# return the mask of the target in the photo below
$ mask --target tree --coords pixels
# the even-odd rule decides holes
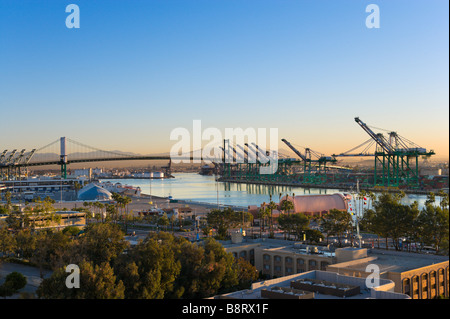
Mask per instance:
[[[260,237],[262,237],[262,232],[265,231],[265,226],[267,217],[270,216],[270,209],[267,207],[265,202],[264,201],[261,205],[261,206],[258,211],[258,214],[260,226]]]
[[[213,228],[208,225],[204,225],[201,229],[202,232],[205,237],[209,237],[211,233],[212,229]]]
[[[309,230],[310,218],[302,213],[296,213],[288,215],[284,214],[278,217],[278,222],[281,229],[287,233],[290,239],[291,234],[295,235],[295,240],[302,238],[304,233]]]
[[[201,298],[203,292],[199,290],[201,285],[200,283],[202,274],[205,252],[202,246],[191,243],[186,240],[179,242],[179,249],[177,249],[175,257],[180,263],[180,272],[174,284],[173,292],[168,295],[169,298]]]
[[[171,235],[165,232],[161,232],[157,234],[150,234],[144,241],[129,249],[127,255],[122,255],[116,264],[115,268],[118,274],[118,278],[125,283],[125,293],[127,298],[140,299],[163,299],[174,290],[174,282],[180,272],[181,266],[179,262],[175,260],[174,246],[175,238]]]
[[[11,212],[12,207],[11,198],[12,200],[12,195],[10,191],[8,191],[5,193],[6,207],[8,214]]]
[[[287,199],[282,201],[280,206],[281,210],[285,212],[285,213],[288,212],[288,215],[290,211],[294,209],[294,205],[293,202]]]
[[[259,274],[256,268],[243,258],[238,258],[235,263],[234,265],[237,267],[238,271],[238,290],[247,289],[251,286],[252,283],[258,279]]]
[[[440,207],[444,210],[449,208],[449,194],[442,190],[439,190],[437,194],[440,198]]]
[[[328,214],[322,216],[322,226],[324,230],[327,234],[327,241],[329,235],[336,235],[338,238],[339,247],[342,247],[341,239],[344,233],[350,231],[352,228],[352,223],[351,225],[352,219],[351,214],[345,211],[341,211],[336,209],[331,209]]]
[[[415,220],[418,216],[417,204],[409,205],[405,205],[401,204],[401,199],[406,195],[402,192],[396,194],[382,193],[374,203],[370,218],[371,228],[378,235],[385,238],[386,242],[386,249],[388,249],[388,238],[391,237],[393,241],[394,248],[399,251],[399,241],[401,237],[411,235],[411,229],[414,229],[415,225]],[[366,222],[370,219],[366,218]]]
[[[207,214],[207,221],[208,225],[212,227],[217,229],[217,239],[225,239],[230,228],[237,227],[241,222],[243,218],[242,212],[236,212],[230,208],[226,208],[222,210],[216,209]]]
[[[119,217],[125,221],[125,230],[127,233],[128,227],[128,204],[132,202],[131,198],[125,195],[121,195],[113,192],[112,195],[113,200],[117,203],[115,205],[116,209],[114,212],[121,216]],[[110,208],[108,209],[112,212],[114,211]],[[124,214],[124,210],[125,212],[125,217]]]
[[[274,237],[273,224],[273,209],[274,211],[277,207],[276,203],[272,201],[272,195],[270,195],[270,201],[267,207],[268,211],[269,221],[269,233],[270,233],[269,237],[272,238]]]
[[[5,222],[1,222],[0,225],[0,254],[4,256],[6,256],[11,253],[13,253],[16,248],[16,240],[13,234],[9,231]]]
[[[36,291],[39,298],[50,299],[120,299],[124,298],[125,287],[121,281],[117,279],[109,263],[107,262],[95,266],[92,262],[87,261],[83,261],[79,264],[80,272],[80,288],[68,288],[66,285],[66,279],[68,275],[65,271],[65,267],[57,269],[50,277],[43,280]]]
[[[75,181],[74,184],[75,194],[76,192],[75,196],[76,194],[76,199],[78,199],[78,193],[82,186],[81,185],[78,181]]]
[[[32,234],[30,230],[24,229],[22,229],[17,232],[15,236],[16,242],[16,254],[21,257],[24,258],[30,258],[33,254],[36,248],[36,236]]]
[[[429,201],[422,210],[418,218],[418,222],[423,228],[422,237],[425,243],[434,246],[436,250],[436,253],[438,253],[443,243],[448,242],[449,236],[449,210],[446,208],[443,209],[442,206],[433,205],[431,201]]]
[[[296,239],[297,240],[300,238],[304,239],[303,238],[303,234],[306,234],[306,232],[309,228],[310,218],[306,215],[302,213],[297,213],[295,214],[291,214],[290,216],[292,219],[292,229]]]
[[[378,228],[376,223],[377,223],[375,210],[371,209],[368,209],[364,211],[362,219],[361,218],[360,223],[361,229],[362,229],[366,231],[377,235],[377,242],[378,248],[380,248],[380,244],[379,240],[380,236],[379,228]]]
[[[11,296],[19,290],[25,287],[27,283],[27,278],[20,273],[14,271],[6,276],[5,281],[0,287],[0,296],[3,297]]]
[[[429,192],[427,195],[427,200],[425,201],[425,205],[431,205],[435,203],[436,197],[435,199],[435,194],[433,192]]]
[[[62,233],[68,235],[69,237],[73,237],[80,233],[80,229],[78,227],[74,226],[66,226],[62,231]]]
[[[292,219],[290,215],[284,214],[283,214],[278,217],[278,221],[279,227],[283,232],[284,230],[284,238],[286,241],[286,238],[290,239],[290,236],[292,232],[293,227],[292,223]],[[288,236],[288,237],[286,236],[287,234]]]
[[[105,206],[103,203],[99,202],[93,202],[92,205],[97,212],[95,214],[96,218],[97,220],[97,218],[102,220],[103,223],[104,221],[104,217],[103,210]]]
[[[80,265],[80,289],[71,289],[76,291],[76,298],[81,299],[123,299],[125,288],[123,284],[120,280],[116,280],[113,270],[108,262],[104,262],[99,265],[95,265],[91,262],[84,261]]]
[[[235,260],[232,254],[226,252],[221,244],[211,238],[207,238],[204,242],[204,255],[200,269],[198,285],[198,290],[201,294],[201,297],[211,296],[218,293],[224,293],[230,291],[234,287],[239,284],[238,274],[238,270],[235,264]]]
[[[125,240],[123,231],[118,225],[106,223],[101,223],[99,224],[91,224],[86,227],[84,235],[80,237],[79,242],[79,253],[95,264],[93,265],[98,265],[102,263],[112,261],[124,251],[130,244]]]
[[[170,221],[166,214],[165,213],[159,218],[158,219],[157,224],[162,227],[165,227],[165,230],[167,230],[167,226],[170,225]]]
[[[121,203],[125,209],[125,222],[126,232],[128,232],[128,204],[132,202],[132,200],[131,198],[127,196],[123,196],[121,200]]]
[[[105,209],[107,214],[107,218],[106,218],[108,221],[113,220],[111,221],[117,222],[117,209],[115,205],[113,204],[107,204],[109,203],[105,204]]]
[[[30,257],[30,261],[37,265],[40,271],[41,279],[44,274],[44,269],[55,269],[66,263],[74,255],[76,255],[73,250],[73,244],[68,236],[58,231],[54,232],[48,231],[49,232],[43,231],[35,234],[35,248]]]
[[[8,214],[8,210],[6,206],[5,205],[1,205],[0,203],[0,215],[6,215]]]
[[[305,232],[307,240],[312,243],[317,243],[321,242],[324,238],[323,234],[318,230],[314,229],[306,229]]]

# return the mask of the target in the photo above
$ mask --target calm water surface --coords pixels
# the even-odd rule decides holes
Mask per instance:
[[[151,194],[155,196],[164,197],[172,196],[175,199],[189,200],[213,204],[238,206],[247,208],[250,205],[261,205],[261,203],[270,201],[270,194],[275,202],[279,202],[279,193],[283,196],[287,194],[292,195],[326,194],[343,193],[348,193],[349,190],[311,188],[311,189],[299,187],[275,186],[244,184],[216,182],[214,176],[204,176],[194,173],[177,173],[173,179],[155,179],[151,180],[139,179],[110,179],[102,181],[118,182],[140,187],[143,194],[149,194],[151,189]],[[406,204],[411,204],[416,200],[419,204],[422,208],[426,199],[426,195],[421,195],[407,194],[403,201]]]

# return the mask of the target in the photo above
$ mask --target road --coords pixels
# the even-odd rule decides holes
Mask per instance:
[[[29,293],[34,293],[40,284],[42,280],[40,277],[40,273],[39,269],[35,267],[18,264],[12,263],[4,262],[0,264],[0,285],[4,282],[6,276],[10,273],[15,271],[20,273],[27,278],[27,282],[26,286],[17,293],[10,297],[7,297],[7,299],[17,299],[20,297],[20,293],[24,292]],[[44,271],[44,278],[51,276],[51,271]]]

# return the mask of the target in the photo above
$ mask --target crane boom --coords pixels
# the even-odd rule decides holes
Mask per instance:
[[[12,163],[15,164],[19,163],[20,161],[23,157],[26,150],[27,149],[22,149],[18,156],[16,156],[13,160],[12,158]]]
[[[266,159],[268,158],[268,152],[260,148],[257,144],[253,143],[252,143],[255,147],[258,152],[259,156],[260,156]]]
[[[307,161],[306,157],[302,154],[293,146],[285,139],[282,139],[283,142],[295,153],[304,161]]]
[[[32,151],[26,156],[28,157],[26,157],[24,162],[27,163],[29,162],[36,151],[36,149],[32,149]]]
[[[386,153],[392,153],[393,151],[392,147],[384,137],[382,134],[377,134],[372,131],[366,124],[359,119],[359,117],[355,117],[355,121],[362,127],[364,131],[369,134]]]
[[[230,156],[231,156],[229,151],[228,149],[226,150],[221,146],[219,146],[222,151],[224,151],[224,155],[226,152],[226,156],[228,157],[224,158],[224,162],[226,158],[230,158]],[[234,154],[233,155],[232,157],[234,162],[236,162],[236,158]]]
[[[258,158],[258,152],[254,149],[247,143],[245,143],[245,146],[247,146],[247,148],[255,154],[254,157],[255,155],[255,160],[259,159]]]
[[[5,163],[9,163],[10,161],[14,156],[17,151],[16,149],[12,151],[6,160]]]
[[[245,157],[246,156],[241,156],[241,154],[237,152],[234,146],[230,146],[232,149],[233,150],[236,161],[236,162],[240,163],[241,158],[243,162],[246,162]],[[239,156],[239,160],[238,162],[238,158]]]
[[[237,145],[238,148],[243,151],[245,155],[243,156],[246,161],[248,161],[248,153],[245,149],[245,148],[240,145]],[[244,157],[247,156],[247,159]]]
[[[5,158],[6,154],[8,151],[9,150],[4,150],[0,156],[0,162]]]

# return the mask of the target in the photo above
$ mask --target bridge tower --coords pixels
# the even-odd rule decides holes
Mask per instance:
[[[67,161],[66,142],[66,137],[61,137],[60,140],[60,157],[61,175],[61,179],[66,179],[67,177]]]

